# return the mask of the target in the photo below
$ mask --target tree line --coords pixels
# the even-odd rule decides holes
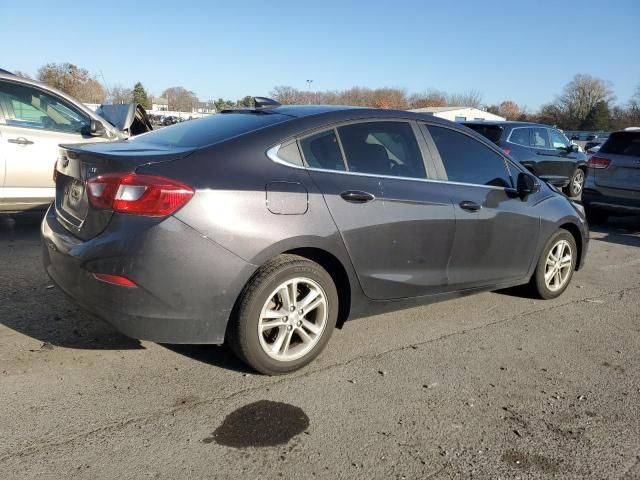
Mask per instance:
[[[511,120],[530,121],[553,125],[566,130],[614,130],[633,125],[640,126],[640,83],[630,99],[617,104],[610,82],[585,74],[577,74],[552,101],[541,106],[538,111],[531,112],[526,107],[508,99],[496,104],[484,105],[481,92],[474,90],[461,93],[450,93],[434,89],[409,94],[406,89],[387,87],[380,88],[354,87],[344,90],[312,91],[282,85],[272,88],[270,96],[283,104],[331,104],[361,106],[391,109],[413,109],[417,108],[459,106],[481,108]],[[152,99],[140,81],[131,88],[115,85],[107,89],[88,70],[69,63],[48,63],[38,70],[36,79],[55,87],[87,103],[139,103],[151,109]],[[226,109],[253,106],[253,97],[247,96],[234,101],[221,98],[201,103],[195,93],[181,86],[166,88],[161,95],[168,101],[168,109],[174,111],[190,111],[201,106],[219,111]],[[16,74],[30,78],[28,74],[16,71]]]

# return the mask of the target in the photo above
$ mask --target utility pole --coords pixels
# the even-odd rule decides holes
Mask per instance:
[[[308,86],[308,91],[310,95],[311,93],[311,85],[313,82],[313,80],[311,79],[307,79],[306,81]],[[309,94],[309,99],[308,103],[311,104],[311,97]]]

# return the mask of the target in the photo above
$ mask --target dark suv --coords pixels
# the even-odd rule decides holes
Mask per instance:
[[[594,223],[605,222],[609,215],[617,215],[640,214],[640,128],[629,128],[625,130],[612,133],[596,154],[592,156],[588,163],[589,168],[582,199],[590,219]]]
[[[564,193],[571,197],[576,197],[581,194],[585,177],[587,156],[583,153],[578,151],[578,147],[570,142],[560,130],[540,124],[521,122],[464,122],[463,124],[481,134],[499,146],[503,151],[522,164],[534,174],[549,183],[563,189]]]

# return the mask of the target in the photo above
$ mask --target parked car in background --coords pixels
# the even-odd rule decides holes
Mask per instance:
[[[178,117],[174,116],[167,116],[163,118],[162,124],[165,126],[173,125],[179,122],[179,121]]]
[[[472,293],[528,283],[542,299],[556,298],[567,288],[574,270],[583,266],[589,236],[582,207],[537,179],[494,144],[460,124],[413,112],[329,106],[285,106],[257,97],[254,109],[234,110],[154,131],[129,140],[103,144],[65,147],[57,172],[57,196],[42,225],[44,266],[55,283],[74,300],[132,337],[167,343],[229,343],[238,356],[261,373],[278,374],[300,369],[323,350],[337,322]]]
[[[558,130],[545,125],[525,122],[515,122],[475,121],[462,124],[481,134],[497,145],[506,153],[540,178],[553,185],[562,188],[567,195],[573,197],[579,196],[582,191],[586,169],[587,157]]]
[[[103,142],[125,138],[136,132],[148,131],[151,127],[148,122],[140,119],[140,113],[135,106],[132,113],[128,110],[120,115],[120,110],[131,109],[131,105],[115,106],[111,113],[122,116],[121,129],[117,128],[108,121],[72,97],[40,82],[16,76],[6,71],[0,71],[0,212],[20,212],[30,210],[44,210],[55,198],[55,186],[52,177],[55,163],[59,153],[59,144]]]
[[[602,144],[596,144],[588,149],[586,152],[587,153],[587,157],[589,158],[600,150]],[[588,162],[587,165],[588,167]]]
[[[583,203],[591,222],[596,223],[606,222],[610,215],[632,215],[640,214],[640,128],[630,128],[625,130],[611,133],[608,139],[588,161],[588,173],[582,198]]]

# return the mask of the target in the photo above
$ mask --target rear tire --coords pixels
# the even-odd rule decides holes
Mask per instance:
[[[568,196],[572,198],[578,197],[582,192],[584,185],[585,178],[585,174],[584,170],[580,168],[576,168],[576,169],[572,176],[568,185],[563,188],[563,192]]]
[[[336,287],[330,275],[319,264],[299,256],[286,254],[279,256],[262,266],[246,286],[239,300],[235,315],[230,324],[227,333],[227,342],[238,357],[257,371],[269,375],[279,375],[302,368],[319,355],[329,340],[337,320],[339,302]]]
[[[550,238],[543,249],[535,270],[531,280],[531,286],[535,294],[542,299],[552,299],[561,295],[566,289],[570,282],[576,266],[578,251],[574,237],[566,230],[560,229]]]

